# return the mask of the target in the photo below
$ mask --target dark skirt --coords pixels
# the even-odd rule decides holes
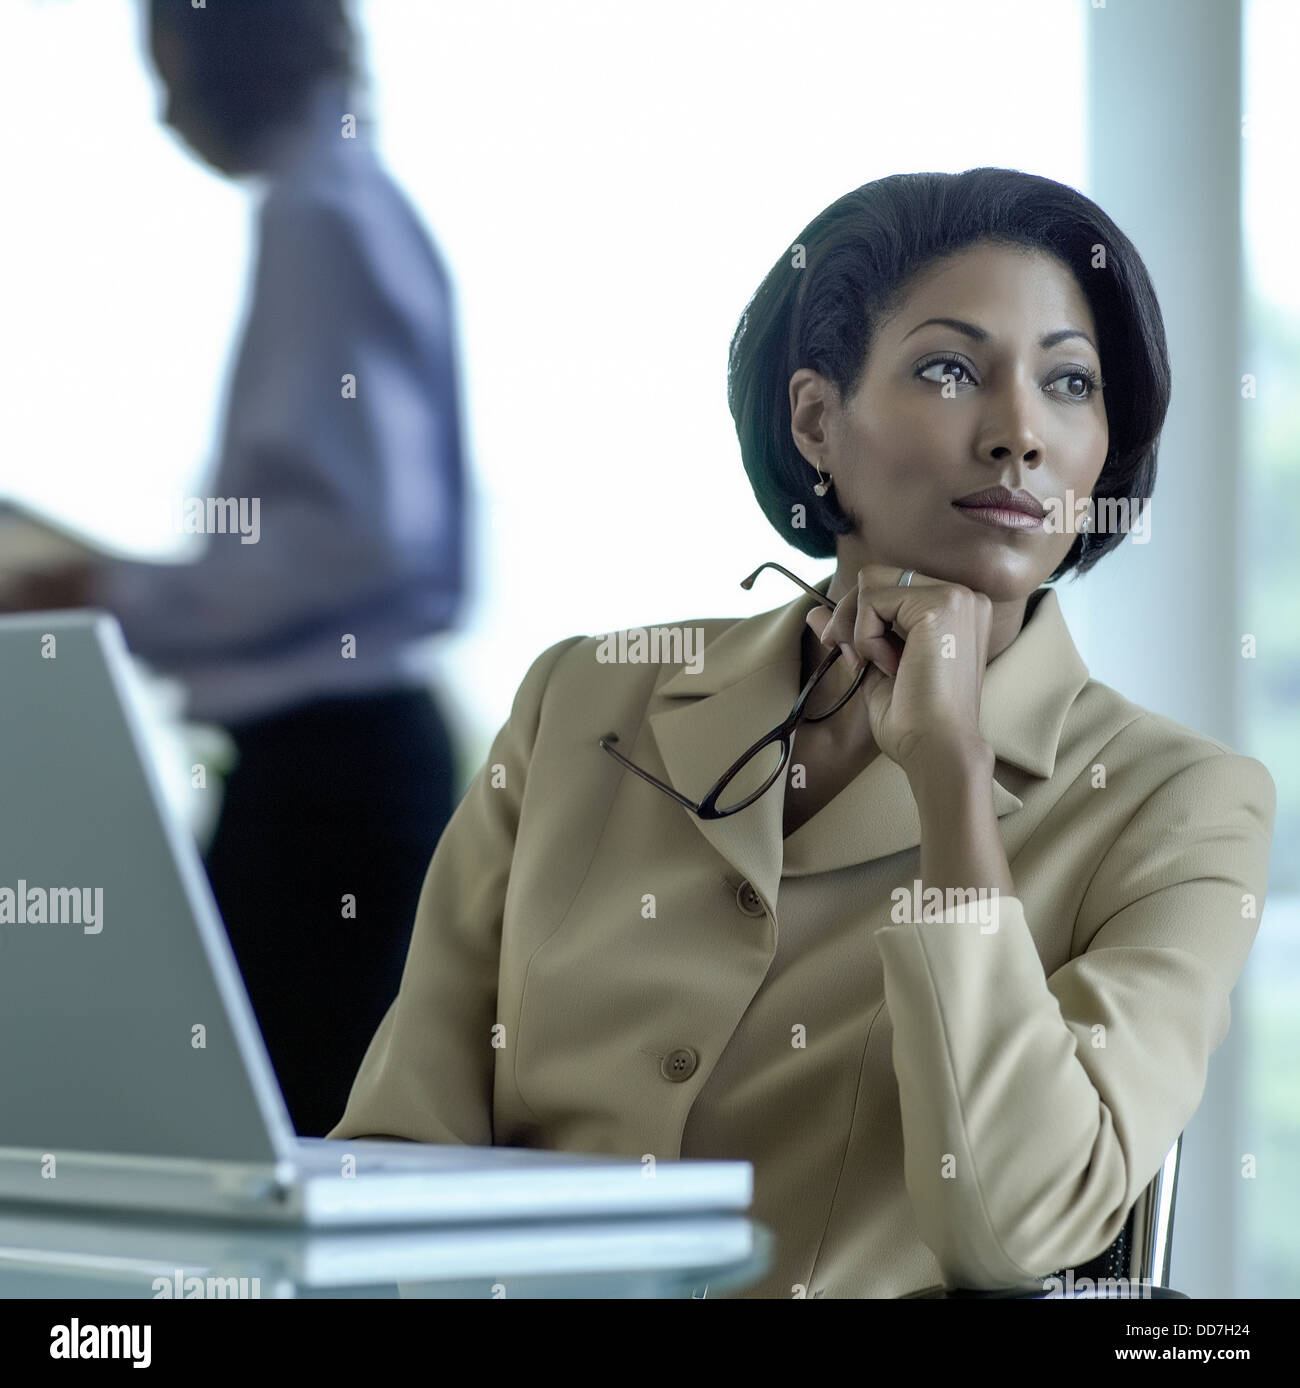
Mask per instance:
[[[364,1051],[398,990],[421,887],[437,842],[454,808],[454,750],[436,699],[424,690],[404,690],[324,699],[229,729],[239,759],[226,784],[219,822],[206,855],[207,872],[295,1129],[301,1136],[322,1136],[339,1121]]]

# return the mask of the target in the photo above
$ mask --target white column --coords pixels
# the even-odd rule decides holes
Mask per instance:
[[[1089,184],[1083,189],[1127,234],[1148,266],[1164,315],[1173,373],[1173,398],[1160,449],[1148,545],[1126,542],[1077,585],[1060,585],[1062,608],[1091,673],[1140,705],[1239,747],[1235,700],[1238,642],[1237,489],[1242,465],[1238,437],[1239,320],[1242,312],[1241,177],[1241,3],[1229,0],[1079,0],[1088,12]],[[1239,1168],[1238,1102],[1244,1038],[1243,998],[1235,992],[1230,1035],[1212,1060],[1203,1103],[1186,1130],[1174,1226],[1171,1285],[1196,1297],[1234,1296]]]

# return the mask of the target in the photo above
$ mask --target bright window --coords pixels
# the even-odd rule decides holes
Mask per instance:
[[[1246,0],[1244,43],[1245,112],[1243,216],[1247,264],[1243,373],[1256,377],[1256,396],[1243,402],[1243,454],[1248,492],[1243,560],[1243,629],[1257,638],[1257,657],[1242,663],[1243,748],[1267,763],[1277,786],[1278,800],[1268,902],[1242,984],[1249,1041],[1242,1109],[1243,1155],[1255,1158],[1255,1176],[1242,1181],[1242,1227],[1239,1245],[1240,1290],[1244,1296],[1300,1297],[1300,1192],[1294,1179],[1296,1153],[1300,1145],[1300,910],[1300,684],[1300,555],[1294,539],[1300,531],[1300,402],[1294,386],[1300,371],[1300,265],[1293,250],[1300,203],[1295,177],[1294,56],[1300,49],[1300,10],[1289,0]]]

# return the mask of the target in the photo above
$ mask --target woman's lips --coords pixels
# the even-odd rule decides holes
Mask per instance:
[[[1041,530],[1043,526],[1043,518],[1034,516],[1026,512],[1002,507],[986,505],[974,506],[965,506],[954,503],[955,509],[974,520],[1001,529],[1024,530]]]

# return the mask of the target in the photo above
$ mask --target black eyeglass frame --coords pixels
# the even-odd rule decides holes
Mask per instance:
[[[609,744],[619,741],[617,732],[608,732],[600,737],[599,745],[629,770],[655,786],[702,819],[711,820],[725,818],[746,808],[768,791],[784,772],[791,754],[791,737],[800,721],[810,723],[824,721],[843,707],[859,688],[871,666],[865,663],[847,691],[831,708],[816,716],[805,716],[803,710],[814,689],[843,653],[839,646],[831,650],[801,690],[788,717],[744,752],[720,778],[697,805],[668,784],[633,763]],[[717,809],[717,801],[730,782],[754,756],[777,740],[783,744],[780,762],[762,787],[738,804],[725,809]],[[768,561],[761,565],[740,584],[747,591],[764,568],[777,569],[832,611],[837,605],[778,563]]]

